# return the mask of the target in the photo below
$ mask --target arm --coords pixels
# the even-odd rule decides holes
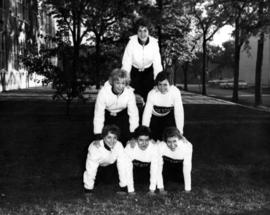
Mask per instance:
[[[163,168],[163,159],[162,155],[163,157],[162,148],[162,142],[158,141],[156,142],[157,146],[158,150],[157,149],[158,153],[158,166],[157,170],[158,168],[157,175],[157,188],[160,190],[164,189],[163,174],[162,176]]]
[[[176,126],[179,130],[181,134],[183,134],[184,120],[184,111],[183,107],[181,94],[180,90],[178,90],[175,86],[174,99],[174,114],[176,125]]]
[[[163,180],[161,169],[161,164],[162,164],[161,160],[161,156],[159,154],[158,149],[156,145],[152,145],[153,149],[151,152],[151,158],[150,175],[150,184],[149,189],[152,191],[154,191],[156,188],[157,185],[159,189],[164,189]],[[155,144],[154,142],[153,144]]]
[[[97,148],[91,143],[88,149],[88,153],[86,163],[86,169],[83,175],[83,179],[84,185],[85,188],[91,190],[94,188],[94,184],[99,164],[98,158],[99,160],[99,154]]]
[[[143,113],[142,124],[143,125],[149,127],[152,115],[153,106],[152,97],[152,93],[150,92],[152,92],[151,90],[148,94],[146,105]]]
[[[105,96],[104,96],[102,91],[101,90],[98,94],[95,105],[94,116],[93,122],[94,126],[94,135],[101,134],[104,125],[105,115],[105,111],[106,105],[105,100]]]
[[[126,167],[126,177],[128,190],[129,194],[131,191],[131,193],[135,191],[134,187],[133,170],[133,165],[132,161],[131,150],[132,150],[129,145],[127,145],[124,150],[126,161],[125,163]]]
[[[154,79],[156,78],[157,74],[163,70],[162,64],[161,62],[161,58],[159,46],[157,41],[156,41],[153,48],[154,56],[153,63],[154,75]]]
[[[185,191],[191,191],[191,178],[192,162],[192,155],[193,151],[191,143],[189,146],[189,150],[187,150],[183,163],[183,169],[184,181]]]
[[[128,110],[129,120],[129,124],[130,128],[129,129],[131,133],[135,131],[134,130],[138,127],[139,123],[139,116],[138,107],[137,109],[135,94],[132,92],[130,95],[128,103]]]
[[[124,54],[122,60],[122,69],[126,71],[128,75],[128,77],[130,77],[130,73],[132,65],[132,46],[131,41],[129,41],[125,49]]]

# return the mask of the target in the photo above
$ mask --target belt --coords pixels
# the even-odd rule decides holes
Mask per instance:
[[[143,72],[143,71],[148,69],[153,65],[151,64],[149,65],[148,65],[142,68],[143,67],[139,67],[135,65],[131,65],[139,71],[139,72]]]

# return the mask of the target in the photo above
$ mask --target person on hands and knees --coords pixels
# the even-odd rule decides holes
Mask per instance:
[[[160,72],[157,76],[155,80],[155,87],[149,92],[143,114],[142,121],[142,125],[150,127],[152,134],[154,140],[162,140],[162,133],[166,127],[175,126],[179,129],[180,132],[183,136],[184,118],[184,111],[182,102],[181,93],[179,89],[173,85],[171,83],[170,73],[166,72]]]
[[[117,162],[117,167],[118,171],[119,179],[120,192],[127,192],[127,177],[126,179],[127,171],[126,167],[127,157],[124,152],[124,148],[121,142],[118,141],[119,136],[120,132],[119,128],[115,125],[105,125],[102,131],[102,138],[99,142],[98,146],[92,143],[89,145],[87,158],[86,163],[86,169],[83,175],[83,180],[85,191],[86,193],[90,193],[93,191],[98,167],[102,167],[110,165]]]
[[[163,182],[162,175],[158,174],[160,172],[159,168],[162,161],[159,155],[158,148],[156,144],[151,139],[151,133],[149,128],[145,126],[140,126],[135,129],[134,135],[135,141],[134,147],[129,144],[125,147],[125,152],[128,159],[127,166],[128,176],[127,174],[128,182],[128,192],[132,194],[135,192],[134,186],[133,171],[133,165],[140,166],[150,165],[150,178],[149,195],[155,195],[156,186],[159,190],[163,191]],[[159,176],[160,178],[156,178]]]
[[[191,181],[192,159],[193,147],[192,145],[185,137],[181,135],[180,131],[175,127],[169,127],[164,130],[163,137],[164,141],[160,142],[158,140],[159,151],[161,156],[168,161],[174,163],[178,162],[182,163],[183,160],[183,163],[184,188],[186,192],[190,192],[191,190]],[[163,167],[163,161],[162,163],[162,167],[158,169],[161,170],[158,175],[162,175]]]
[[[124,144],[126,144],[127,140],[130,139],[130,135],[134,132],[135,128],[139,126],[139,116],[138,109],[136,103],[135,95],[132,88],[128,86],[128,79],[126,71],[119,69],[114,69],[111,73],[109,79],[98,93],[95,105],[93,125],[94,125],[94,135],[96,140],[99,140],[101,137],[101,132],[104,125],[113,124],[117,125],[120,129],[122,134],[120,140]],[[98,143],[98,141],[95,142]]]

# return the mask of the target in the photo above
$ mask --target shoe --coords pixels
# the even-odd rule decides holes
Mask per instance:
[[[188,194],[191,193],[191,190],[185,190],[181,192]]]
[[[150,196],[155,196],[156,195],[155,191],[150,191],[152,190],[148,191],[147,195]]]
[[[159,194],[162,195],[167,195],[169,193],[167,191],[163,189],[159,189]]]
[[[133,196],[137,195],[136,194],[136,192],[134,191],[132,192],[128,192],[128,195]]]
[[[84,188],[84,194],[86,195],[90,195],[94,193],[93,190],[94,189],[88,189]]]
[[[116,193],[120,195],[124,195],[128,193],[127,190],[127,186],[123,187],[120,187],[120,188]]]

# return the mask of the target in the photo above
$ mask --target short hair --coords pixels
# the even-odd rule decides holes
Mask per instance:
[[[120,135],[120,128],[117,126],[113,124],[111,125],[105,125],[102,130],[102,138],[103,138],[109,134],[110,133],[111,133],[117,136],[117,139],[119,139]]]
[[[140,136],[149,136],[150,139],[151,137],[151,131],[149,127],[145,126],[139,126],[135,129],[134,134],[134,136],[137,140],[139,137]]]
[[[171,74],[169,72],[163,71],[159,73],[158,74],[156,77],[155,81],[155,85],[158,85],[158,83],[164,81],[164,80],[168,80],[169,84],[173,84],[171,82]]]
[[[120,79],[124,79],[127,85],[129,82],[129,81],[127,73],[125,70],[118,68],[117,68],[113,70],[110,74],[109,80],[110,84],[113,84],[113,82]]]
[[[134,28],[135,32],[138,32],[140,26],[145,27],[149,30],[150,30],[151,26],[151,24],[149,20],[144,17],[139,17],[141,18],[138,18],[135,22]]]
[[[163,140],[166,142],[168,138],[173,137],[178,137],[180,139],[184,138],[183,137],[180,132],[176,127],[166,127],[163,132]]]

